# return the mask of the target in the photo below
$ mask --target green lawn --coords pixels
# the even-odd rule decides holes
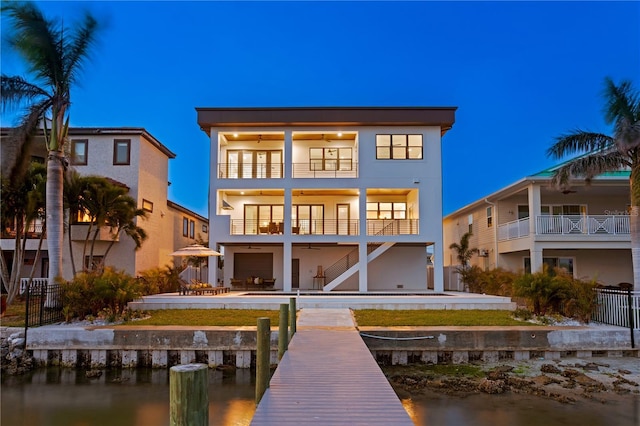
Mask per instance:
[[[354,310],[355,318],[359,326],[380,326],[384,327],[403,326],[525,326],[536,325],[531,323],[514,319],[512,312],[496,310]],[[127,322],[121,325],[149,325],[212,326],[256,326],[258,317],[270,317],[271,325],[277,327],[279,323],[279,310],[205,309],[169,309],[149,311],[151,318]],[[25,304],[18,302],[8,307],[7,312],[0,322],[4,326],[24,326],[24,318]]]
[[[536,325],[531,323],[514,319],[512,312],[499,310],[355,310],[354,313],[358,326],[482,326],[521,326]]]

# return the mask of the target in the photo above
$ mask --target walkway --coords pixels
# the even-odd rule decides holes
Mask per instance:
[[[414,425],[410,418],[357,331],[350,311],[346,309],[302,309],[297,324],[297,331],[270,382],[270,386],[265,393],[257,409],[251,424],[255,426],[266,425],[292,425],[313,424],[326,426],[331,425]]]

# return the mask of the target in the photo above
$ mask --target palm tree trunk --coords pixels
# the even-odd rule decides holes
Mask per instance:
[[[49,284],[53,284],[58,279],[62,278],[63,273],[62,262],[63,230],[63,199],[62,195],[64,166],[63,167],[64,153],[57,151],[49,151],[47,166],[46,198],[47,243],[49,262]],[[53,305],[49,306],[51,301],[47,300],[46,306],[53,307]]]

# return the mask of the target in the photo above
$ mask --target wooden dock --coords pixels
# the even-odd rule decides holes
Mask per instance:
[[[349,309],[303,309],[300,314],[297,331],[270,382],[270,386],[265,393],[255,413],[251,425],[292,425],[313,424],[326,426],[331,425],[413,425],[412,421],[355,328]]]

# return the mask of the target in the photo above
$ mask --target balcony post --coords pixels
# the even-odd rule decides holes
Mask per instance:
[[[533,183],[528,187],[528,195],[529,215],[530,219],[529,226],[529,235],[536,235],[536,229],[537,219],[541,214],[540,186]]]

